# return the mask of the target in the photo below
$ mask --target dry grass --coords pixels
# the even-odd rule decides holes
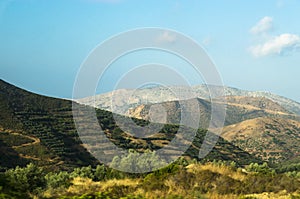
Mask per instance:
[[[78,177],[72,181],[72,184],[68,189],[59,191],[59,195],[80,195],[94,193],[101,192],[105,192],[117,187],[122,187],[122,186],[131,188],[132,190],[136,190],[139,184],[141,183],[139,179],[114,179],[106,181],[96,182],[92,181],[91,179]],[[45,197],[49,197],[55,195],[57,195],[55,190],[47,190],[44,194]],[[143,193],[140,189],[138,193],[132,193],[137,195]]]
[[[286,191],[282,191],[279,193],[268,193],[254,194],[250,194],[245,196],[250,196],[255,197],[261,199],[291,199],[292,197],[290,193],[289,195]]]
[[[240,196],[232,194],[222,195],[215,193],[207,193],[209,194],[205,194],[204,197],[204,198],[211,199],[239,199],[240,197]]]
[[[208,170],[212,172],[221,174],[222,175],[227,176],[233,179],[237,180],[242,181],[246,178],[246,174],[238,170],[239,171],[235,171],[229,167],[225,165],[221,165],[219,166],[212,163],[208,163],[204,165],[198,164],[191,164],[187,166],[188,172],[190,172],[196,174],[197,174],[204,170]]]
[[[116,180],[118,179],[111,179],[113,180],[104,181],[106,182],[101,182],[99,183],[101,187],[100,191],[104,191],[112,187],[117,186],[128,186],[134,188],[135,188],[140,184],[140,180],[136,179],[122,179]]]
[[[205,194],[204,197],[210,199],[238,199],[250,197],[260,199],[290,199],[292,198],[292,194],[287,194],[286,191],[283,191],[279,193],[268,193],[254,194],[250,194],[241,196],[232,194],[222,195],[214,193]]]
[[[132,179],[127,178],[123,179],[113,179],[99,182],[95,182],[90,179],[84,178],[76,178],[72,181],[72,185],[68,188],[64,190],[54,191],[56,190],[49,190],[44,193],[44,196],[49,198],[52,196],[56,197],[65,195],[70,196],[96,193],[100,192],[113,194],[113,196],[122,197],[131,194],[137,196],[141,196],[144,198],[154,199],[159,198],[179,198],[175,196],[178,196],[189,199],[195,198],[218,199],[240,199],[250,197],[261,199],[290,199],[292,195],[286,191],[282,191],[278,193],[267,193],[242,195],[230,194],[235,192],[224,192],[224,194],[218,191],[218,187],[212,188],[204,192],[198,189],[199,187],[197,176],[212,172],[214,176],[218,174],[222,176],[226,176],[235,180],[242,181],[247,181],[247,175],[239,170],[237,170],[225,165],[216,165],[212,163],[208,163],[203,165],[199,164],[191,164],[185,168],[188,170],[181,173],[177,173],[173,176],[171,176],[161,179],[164,186],[161,187],[161,183],[158,183],[157,187],[148,186],[142,178]],[[217,178],[206,183],[211,183],[215,186],[222,186],[217,184],[215,180],[219,180],[223,178]],[[160,180],[158,179],[151,179],[153,180]],[[207,185],[200,185],[204,187]],[[154,184],[158,181],[155,181]]]
[[[175,181],[171,179],[167,179],[164,184],[168,187],[168,189],[167,194],[169,195],[173,194],[171,195],[175,195],[186,196],[184,197],[188,198],[189,194],[188,192],[191,190],[187,190],[182,187],[177,185],[177,181],[176,183]]]
[[[166,192],[159,190],[153,190],[155,191],[148,192],[144,192],[144,191],[139,194],[148,199],[154,199],[163,198],[167,198],[168,194]]]
[[[76,177],[72,182],[72,185],[68,188],[66,192],[73,195],[80,195],[86,193],[90,193],[99,191],[101,187],[100,182],[93,182],[91,179],[85,178]]]

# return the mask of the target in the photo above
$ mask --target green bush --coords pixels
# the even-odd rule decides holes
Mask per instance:
[[[57,189],[56,188],[62,187],[66,188],[70,186],[71,184],[70,180],[71,180],[70,174],[67,172],[62,171],[58,173],[51,173],[53,172],[48,173],[45,177],[47,186],[47,188]]]
[[[4,193],[0,193],[0,199],[16,199],[16,197],[14,196],[12,196],[8,194]]]
[[[45,188],[46,182],[45,178],[45,173],[43,169],[31,163],[24,168],[22,168],[17,166],[15,169],[11,169],[9,170],[5,173],[7,180],[8,183],[15,191],[27,193],[34,193],[39,191],[44,188]]]
[[[246,167],[246,170],[249,172],[253,172],[262,174],[266,174],[275,175],[275,170],[270,168],[266,162],[262,164],[254,163],[252,163]]]
[[[87,178],[94,179],[94,174],[93,170],[91,166],[86,167],[76,168],[75,168],[73,172],[70,175],[71,178],[81,177],[83,178]]]
[[[97,165],[94,175],[94,180],[97,181],[102,181],[112,179],[123,179],[126,175],[125,173],[111,168],[104,165]]]
[[[125,156],[120,157],[118,156],[114,157],[114,158],[111,164],[111,167],[124,171],[134,173],[143,173],[146,171],[151,171],[161,167],[166,166],[166,165],[165,161],[158,156],[157,156],[155,152],[147,151],[143,153],[139,153],[133,150],[129,150],[129,153]]]

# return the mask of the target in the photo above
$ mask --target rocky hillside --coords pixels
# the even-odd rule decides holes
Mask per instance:
[[[0,105],[1,109],[0,116],[0,169],[13,167],[18,165],[22,166],[30,162],[34,162],[51,170],[59,169],[68,170],[79,166],[100,164],[86,149],[94,147],[91,151],[103,153],[112,149],[108,146],[96,147],[103,144],[103,140],[96,139],[99,131],[88,132],[85,137],[79,137],[73,121],[72,108],[72,101],[38,95],[19,88],[0,80]],[[125,132],[116,122],[114,114],[105,110],[96,109],[96,114],[99,124],[104,131],[106,137],[118,147],[125,149],[134,149],[139,151],[159,149],[169,144],[176,135],[179,126],[168,124],[164,125],[150,136],[144,137],[136,137],[134,133],[135,127],[129,128],[128,122],[132,121],[140,127],[147,126],[148,122],[144,120],[135,119],[118,115],[118,117],[127,127]],[[230,143],[224,139],[220,138],[211,152],[206,158],[211,160],[215,159],[220,160],[231,160],[236,162],[241,165],[253,162],[260,162],[260,160]],[[193,142],[184,155],[187,158],[198,158],[199,151],[206,134],[206,130],[198,130],[196,134]],[[178,144],[186,142],[185,135],[177,140]],[[80,139],[90,139],[91,143],[83,145]],[[83,107],[83,110],[94,110],[94,108],[81,105],[77,107]],[[191,129],[184,127],[184,134],[190,135]],[[179,149],[173,148],[168,150],[170,156]],[[86,127],[90,127],[87,122]]]
[[[249,109],[256,110],[264,110],[275,113],[280,114],[293,114],[293,113],[287,110],[282,106],[276,102],[265,97],[259,97],[239,96],[226,96],[225,99],[226,103],[229,105],[244,107]]]
[[[275,118],[260,117],[258,118],[247,120],[240,123],[227,126],[223,129],[222,137],[225,139],[230,141],[244,150],[261,158],[273,162],[284,161],[289,159],[293,159],[299,157],[300,153],[300,122],[294,120]]]
[[[147,104],[159,103],[163,102],[170,101],[184,100],[194,98],[210,99],[210,93],[206,85],[199,85],[191,88],[184,87],[178,86],[145,88],[136,90],[124,89],[119,90],[86,98],[76,100],[80,103],[89,105],[106,110],[112,111],[121,114],[125,114],[130,108],[134,108],[140,105]],[[259,91],[247,91],[229,87],[224,87],[224,92],[225,96],[241,96],[246,97],[265,98],[271,100],[279,105],[288,112],[300,115],[300,103],[292,100],[269,92]],[[210,89],[214,89],[217,93],[218,91],[223,89],[216,86],[210,86]]]
[[[252,97],[231,96],[226,97],[227,101],[226,117],[222,137],[227,140],[246,151],[265,160],[273,162],[283,162],[298,158],[300,148],[297,146],[300,142],[299,138],[300,132],[299,127],[300,121],[300,117],[287,111],[277,103],[263,97]],[[165,117],[154,117],[157,122],[165,123],[180,123],[181,119],[181,115],[180,114],[183,109],[180,106],[180,101],[173,101],[156,104],[141,105],[129,111],[130,115],[147,120],[151,119],[151,115],[157,116],[165,112]],[[199,106],[201,111],[200,113],[201,117],[199,125],[204,128],[209,127],[210,115],[210,102],[200,99],[198,99],[190,109],[185,111],[190,111],[197,110],[193,107]],[[161,108],[151,108],[157,106]]]
[[[206,129],[209,125],[211,114],[211,103],[206,100],[197,98],[197,100],[193,99],[181,101],[172,101],[155,104],[147,104],[138,106],[138,107],[129,109],[126,115],[133,117],[140,118],[138,119],[152,120],[159,123],[166,123],[179,124],[181,119],[181,114],[183,110],[189,112],[193,112],[198,106],[200,111],[200,126]],[[283,118],[292,119],[300,121],[300,116],[291,113],[275,102],[266,98],[256,97],[251,97],[231,96],[226,98],[226,112],[225,125],[229,125],[241,122],[250,119],[261,117]],[[182,107],[181,108],[181,104],[188,104],[188,106]],[[215,122],[220,119],[217,117]],[[220,101],[217,103],[225,103]]]

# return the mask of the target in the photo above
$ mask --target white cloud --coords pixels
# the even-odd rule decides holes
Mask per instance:
[[[263,18],[255,25],[255,26],[251,28],[250,32],[253,34],[257,34],[266,33],[270,31],[273,27],[273,18],[272,18],[268,16],[267,16]]]
[[[172,43],[176,41],[176,35],[173,34],[168,31],[164,31],[161,35],[158,36],[157,41],[160,43]]]
[[[272,38],[268,40],[261,44],[259,44],[255,46],[250,47],[250,52],[256,57],[260,57],[274,54],[277,55],[281,55],[289,51],[292,51],[300,49],[300,38],[298,35],[285,33],[287,34],[282,34],[278,36]]]
[[[295,34],[287,33],[283,34],[275,35],[270,34],[270,31],[273,27],[273,20],[271,17],[265,16],[267,17],[262,18],[255,26],[250,29],[250,32],[256,36],[255,38],[257,42],[256,44],[252,46],[248,49],[251,54],[256,57],[261,57],[271,55],[283,55],[293,51],[298,50],[300,49],[300,36]]]

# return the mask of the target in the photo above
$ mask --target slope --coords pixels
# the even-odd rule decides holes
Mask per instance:
[[[0,105],[1,109],[0,116],[0,127],[1,155],[6,158],[1,159],[0,166],[5,167],[12,167],[16,165],[23,165],[29,162],[33,162],[51,169],[70,169],[79,166],[100,164],[86,149],[79,138],[74,124],[72,112],[72,101],[42,96],[24,90],[0,80]],[[148,149],[155,150],[166,146],[176,134],[179,127],[176,125],[165,125],[152,136],[143,138],[134,137],[130,131],[125,132],[117,125],[111,112],[97,109],[96,111],[99,123],[104,131],[107,137],[119,147],[126,149],[134,149],[142,151]],[[247,164],[250,162],[259,162],[260,160],[251,155],[221,138],[220,138],[213,150],[206,158],[211,159],[231,160],[235,161],[239,164]],[[204,130],[199,130],[192,145],[184,155],[188,158],[197,158],[201,144],[206,133]],[[130,120],[141,126],[148,125],[147,121],[129,118],[123,116],[119,116],[126,122]],[[90,109],[94,109],[91,107],[78,105]],[[186,132],[191,131],[187,127]],[[186,140],[182,139],[183,143]]]
[[[299,157],[300,151],[300,133],[300,122],[293,120],[278,118],[271,118],[261,117],[258,118],[247,120],[240,123],[227,126],[223,129],[222,137],[225,139],[230,141],[244,150],[256,156],[268,161],[275,162],[280,162],[290,160]]]
[[[59,168],[66,169],[78,166],[93,164],[97,162],[82,146],[77,134],[73,121],[72,114],[72,102],[65,100],[41,96],[16,87],[1,80],[0,81],[0,105],[1,109],[0,118],[0,130],[5,133],[1,135],[2,142],[6,143],[8,149],[17,153],[22,160],[20,164],[29,162],[35,162],[44,166],[49,166],[53,168]],[[16,143],[11,141],[14,140],[20,142],[27,140],[22,146],[16,147]],[[28,144],[33,140],[28,140],[29,137],[40,140],[40,142],[32,144]],[[1,165],[8,165],[15,166],[12,161],[8,164],[1,161]],[[16,135],[24,135],[22,137]]]
[[[149,120],[150,119],[154,120],[159,123],[166,123],[179,124],[181,119],[181,113],[183,109],[182,105],[189,104],[183,107],[188,107],[184,110],[191,113],[199,107],[200,113],[200,127],[205,129],[208,128],[211,115],[211,103],[206,100],[197,98],[199,99],[193,99],[178,101],[172,101],[154,104],[149,104],[141,105],[135,108],[128,109],[127,115],[141,119]],[[300,117],[287,111],[280,105],[266,98],[256,97],[249,97],[231,96],[226,98],[226,112],[225,125],[229,125],[241,122],[245,120],[261,117],[283,118],[292,119],[300,121]],[[221,99],[218,103],[225,103]],[[220,121],[220,118],[215,119]]]
[[[224,90],[224,96],[234,96],[255,97],[265,98],[271,100],[276,103],[289,112],[300,115],[300,103],[292,100],[269,92],[261,91],[248,91],[230,87],[224,87],[204,85],[198,85],[192,87],[174,86],[164,87],[160,86],[133,90],[134,89],[122,89],[94,96],[81,99],[77,99],[77,102],[88,105],[107,110],[117,113],[121,114],[125,114],[128,109],[136,107],[140,105],[146,104],[163,103],[161,102],[184,100],[194,98],[210,99],[210,94],[209,89],[212,89],[218,93],[223,93]]]

